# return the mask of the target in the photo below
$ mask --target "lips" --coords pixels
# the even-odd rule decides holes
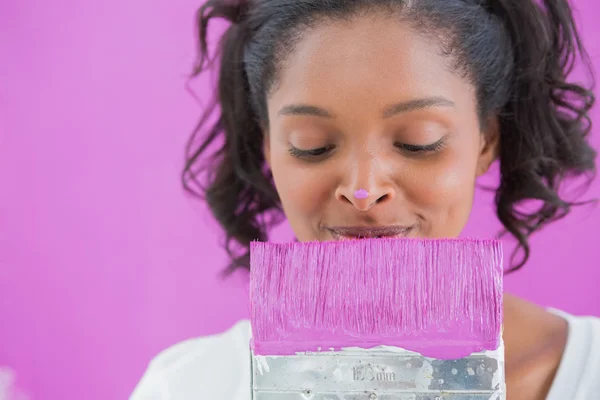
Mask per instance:
[[[373,238],[397,238],[406,237],[414,227],[411,226],[385,226],[381,227],[336,227],[328,228],[336,240],[351,240]]]

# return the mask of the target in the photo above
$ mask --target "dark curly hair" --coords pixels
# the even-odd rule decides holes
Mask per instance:
[[[530,255],[529,236],[549,223],[567,215],[576,202],[566,200],[558,193],[565,178],[584,177],[588,185],[595,175],[595,152],[587,140],[592,125],[588,113],[596,101],[590,87],[586,88],[567,79],[577,61],[581,62],[593,78],[588,58],[580,40],[569,4],[564,0],[209,0],[198,11],[199,54],[192,76],[196,76],[218,63],[218,88],[215,99],[206,110],[188,143],[182,179],[185,188],[193,194],[205,198],[213,214],[226,232],[225,247],[232,259],[228,271],[249,267],[249,242],[256,240],[266,240],[268,229],[283,220],[282,208],[263,154],[263,127],[268,125],[266,98],[276,83],[279,68],[307,29],[325,19],[346,19],[362,12],[377,12],[398,16],[421,32],[438,38],[445,54],[453,60],[453,66],[476,86],[480,116],[497,115],[500,128],[500,183],[495,194],[496,213],[506,231],[517,239],[518,245],[512,258],[512,271],[521,268]],[[209,49],[208,24],[217,17],[230,22],[212,58]],[[532,211],[524,211],[518,206],[525,200],[537,200],[541,206]],[[517,250],[523,250],[522,259],[516,260]],[[216,120],[211,118],[217,108]]]

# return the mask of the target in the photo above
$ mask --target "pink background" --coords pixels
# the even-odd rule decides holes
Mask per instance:
[[[55,400],[74,399],[99,400],[127,398],[152,356],[164,348],[186,338],[221,331],[248,314],[243,274],[223,282],[216,276],[227,260],[218,245],[221,233],[202,205],[184,196],[178,182],[184,142],[199,116],[199,106],[184,89],[185,76],[191,65],[194,45],[192,19],[199,2],[190,0],[18,1],[0,0],[0,364],[17,372],[17,384],[33,399]],[[600,315],[600,241],[599,236],[600,212],[588,206],[534,238],[532,262],[522,271],[507,279],[507,289],[543,305],[558,307],[574,313]],[[582,28],[592,58],[600,63],[599,29],[600,5],[595,0],[577,1],[583,18]],[[479,194],[467,235],[493,234],[498,225],[494,216],[489,195]],[[595,183],[588,195],[600,198],[600,182]],[[287,240],[290,232],[284,227],[274,239]],[[205,82],[195,82],[194,91],[205,94]],[[594,134],[597,147],[600,135]]]

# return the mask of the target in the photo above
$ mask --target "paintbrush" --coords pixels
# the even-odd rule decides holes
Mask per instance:
[[[251,344],[252,398],[258,400],[311,399],[316,400],[400,399],[405,400],[478,400],[505,399],[504,348],[501,334],[503,279],[501,244],[494,240],[387,239],[383,238],[333,242],[285,243],[281,244],[254,242],[251,246],[250,296],[252,337]]]

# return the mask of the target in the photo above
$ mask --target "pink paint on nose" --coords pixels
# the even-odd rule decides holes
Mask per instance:
[[[369,192],[364,189],[360,189],[354,192],[354,197],[357,199],[365,199],[369,197]]]

